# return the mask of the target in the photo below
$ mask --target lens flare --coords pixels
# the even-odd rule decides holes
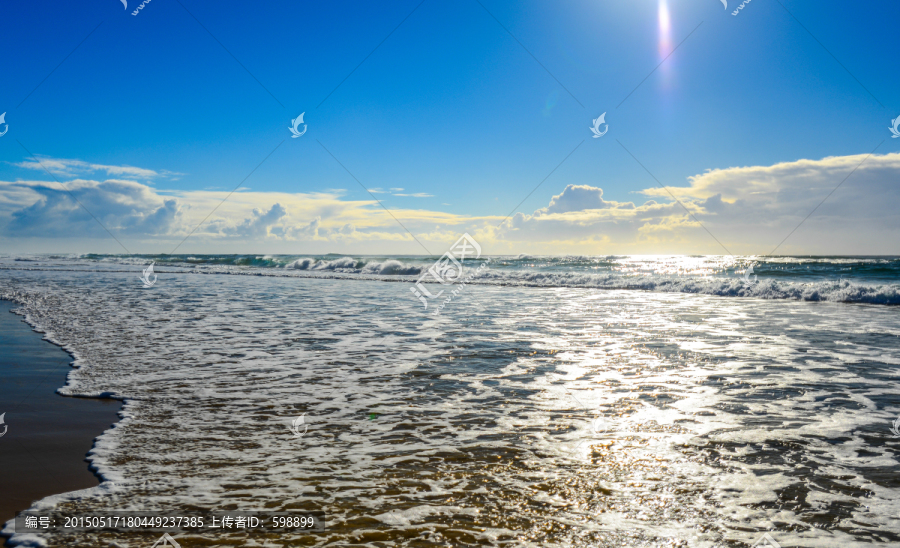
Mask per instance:
[[[658,48],[660,62],[671,52],[672,47],[670,18],[667,0],[659,0],[658,6],[659,43]],[[670,69],[665,62],[660,68],[663,86],[668,88]]]

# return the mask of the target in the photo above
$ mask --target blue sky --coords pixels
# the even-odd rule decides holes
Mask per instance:
[[[98,208],[118,201],[92,195],[124,188],[103,181],[133,181],[148,204],[131,208],[146,220],[167,197],[185,206],[165,229],[129,232],[128,209],[91,212],[131,242],[131,252],[158,252],[178,241],[271,152],[278,147],[244,184],[245,199],[231,203],[181,251],[220,251],[223,246],[246,252],[423,252],[323,148],[323,144],[366,188],[386,191],[375,195],[438,253],[463,230],[478,232],[496,252],[723,252],[692,219],[630,218],[631,232],[619,232],[625,219],[588,215],[573,205],[552,222],[572,230],[534,230],[526,237],[521,225],[492,229],[577,146],[577,150],[520,206],[521,223],[549,221],[534,216],[570,186],[600,189],[606,203],[672,202],[666,195],[651,195],[655,183],[623,146],[667,187],[683,187],[709,170],[764,169],[785,163],[869,154],[886,155],[865,185],[850,178],[833,198],[835,206],[859,202],[860,210],[820,210],[831,224],[801,229],[784,251],[844,254],[859,249],[859,241],[823,235],[829,226],[848,239],[847,226],[859,227],[858,239],[876,230],[884,242],[865,246],[867,252],[895,253],[898,224],[886,211],[874,228],[863,199],[892,202],[894,157],[900,145],[886,128],[900,113],[900,74],[894,28],[900,6],[884,0],[850,8],[844,3],[788,0],[752,0],[735,16],[719,0],[609,2],[479,1],[315,2],[254,3],[152,0],[134,17],[135,0],[90,3],[4,4],[3,66],[6,70],[0,105],[10,129],[0,140],[1,224],[11,220],[0,241],[6,249],[117,251],[114,241],[87,225],[59,199],[53,211],[31,207],[54,190],[45,171],[21,166],[30,159],[22,145],[43,159],[74,160],[97,166],[131,166],[155,172],[152,176],[90,168],[60,169],[56,177]],[[851,170],[838,161],[817,168],[822,175],[803,200],[779,201],[798,179],[780,179],[766,188],[771,200],[759,204],[770,216],[751,209],[715,213],[703,191],[681,194],[698,219],[744,253],[766,253]],[[278,202],[288,212],[278,223],[244,234],[234,227],[263,216]],[[610,132],[598,139],[591,138],[590,121],[605,111]],[[291,140],[288,125],[302,111],[309,131]],[[749,185],[741,171],[729,171],[717,185]],[[291,228],[311,226],[310,238],[291,236]],[[683,40],[683,44],[654,72],[654,68]],[[755,238],[740,236],[754,226]],[[319,209],[302,209],[315,200]]]

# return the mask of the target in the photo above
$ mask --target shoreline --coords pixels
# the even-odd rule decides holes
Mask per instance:
[[[0,493],[5,493],[0,502],[0,526],[45,497],[98,486],[102,480],[89,467],[86,457],[98,437],[120,419],[119,413],[124,402],[106,398],[66,397],[57,391],[66,384],[75,358],[64,349],[48,340],[25,321],[23,316],[10,312],[20,304],[7,300],[0,300],[0,348],[4,349],[0,359],[0,393],[4,394],[5,434],[0,437],[0,466],[6,472],[0,476]]]

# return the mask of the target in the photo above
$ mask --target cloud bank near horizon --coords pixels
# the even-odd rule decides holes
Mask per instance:
[[[687,185],[637,190],[641,203],[606,200],[602,188],[570,183],[533,213],[518,212],[508,219],[498,216],[470,216],[419,209],[392,209],[389,215],[375,200],[350,200],[342,190],[296,193],[239,190],[230,195],[224,190],[167,190],[155,188],[156,181],[173,180],[181,174],[129,166],[110,166],[75,160],[44,158],[14,164],[24,169],[51,173],[65,184],[41,180],[0,181],[0,237],[10,251],[75,249],[79,252],[122,252],[97,220],[134,252],[167,252],[196,228],[179,252],[219,253],[239,247],[248,252],[406,254],[441,253],[465,231],[477,239],[487,254],[725,254],[767,254],[813,211],[812,215],[777,251],[783,254],[900,254],[900,218],[894,208],[900,197],[900,153],[880,155],[856,155],[710,170],[688,178]],[[421,246],[397,223],[398,219],[415,235]],[[381,192],[402,196],[400,187]],[[840,187],[823,205],[819,205],[840,183]]]

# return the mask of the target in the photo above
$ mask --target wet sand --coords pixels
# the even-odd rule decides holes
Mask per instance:
[[[89,470],[85,457],[96,437],[118,420],[119,401],[65,397],[55,393],[64,384],[73,358],[62,349],[46,341],[17,315],[9,312],[17,306],[7,301],[0,301],[0,413],[5,413],[5,432],[0,441],[0,526],[37,500],[49,495],[97,486],[100,480]],[[4,432],[4,425],[0,425],[0,433]]]

